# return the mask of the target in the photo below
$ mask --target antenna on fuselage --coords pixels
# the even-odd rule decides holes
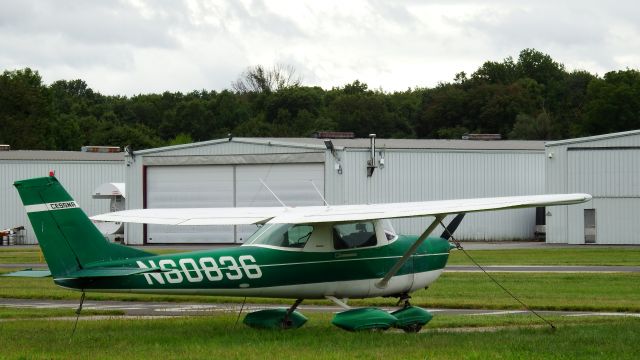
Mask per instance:
[[[268,186],[260,177],[259,179],[260,181],[265,187],[275,198],[283,207],[287,207],[287,205],[283,202],[278,197]]]
[[[329,207],[331,206],[326,200],[313,181],[314,180],[309,180],[314,188],[315,190],[321,198],[325,204],[325,205]]]

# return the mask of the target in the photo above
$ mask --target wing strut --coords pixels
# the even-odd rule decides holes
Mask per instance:
[[[420,236],[414,243],[393,266],[381,280],[375,283],[376,287],[383,289],[387,286],[389,281],[400,269],[406,262],[415,252],[418,248],[435,229],[445,217],[447,215],[439,214],[435,216],[435,218],[431,224]]]

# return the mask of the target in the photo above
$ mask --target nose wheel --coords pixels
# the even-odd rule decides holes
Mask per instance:
[[[295,309],[302,303],[303,299],[298,299],[290,308],[266,309],[250,313],[244,318],[243,323],[253,328],[272,329],[295,329],[300,327],[306,323],[307,318]]]

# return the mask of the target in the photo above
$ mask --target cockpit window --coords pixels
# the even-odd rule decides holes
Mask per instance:
[[[303,248],[311,236],[314,230],[313,226],[306,224],[267,224],[256,231],[246,242],[248,244],[260,244],[280,247],[299,248]]]
[[[377,240],[374,226],[372,222],[358,222],[354,223],[338,224],[333,226],[333,238],[334,246],[335,250],[356,248],[373,246],[377,245]]]

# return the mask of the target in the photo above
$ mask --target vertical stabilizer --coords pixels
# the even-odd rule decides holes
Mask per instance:
[[[90,264],[99,262],[148,256],[153,255],[143,251],[108,242],[82,210],[61,185],[54,176],[16,181],[14,185],[19,193],[26,210],[34,231],[51,272],[54,277],[61,276],[85,267]]]

